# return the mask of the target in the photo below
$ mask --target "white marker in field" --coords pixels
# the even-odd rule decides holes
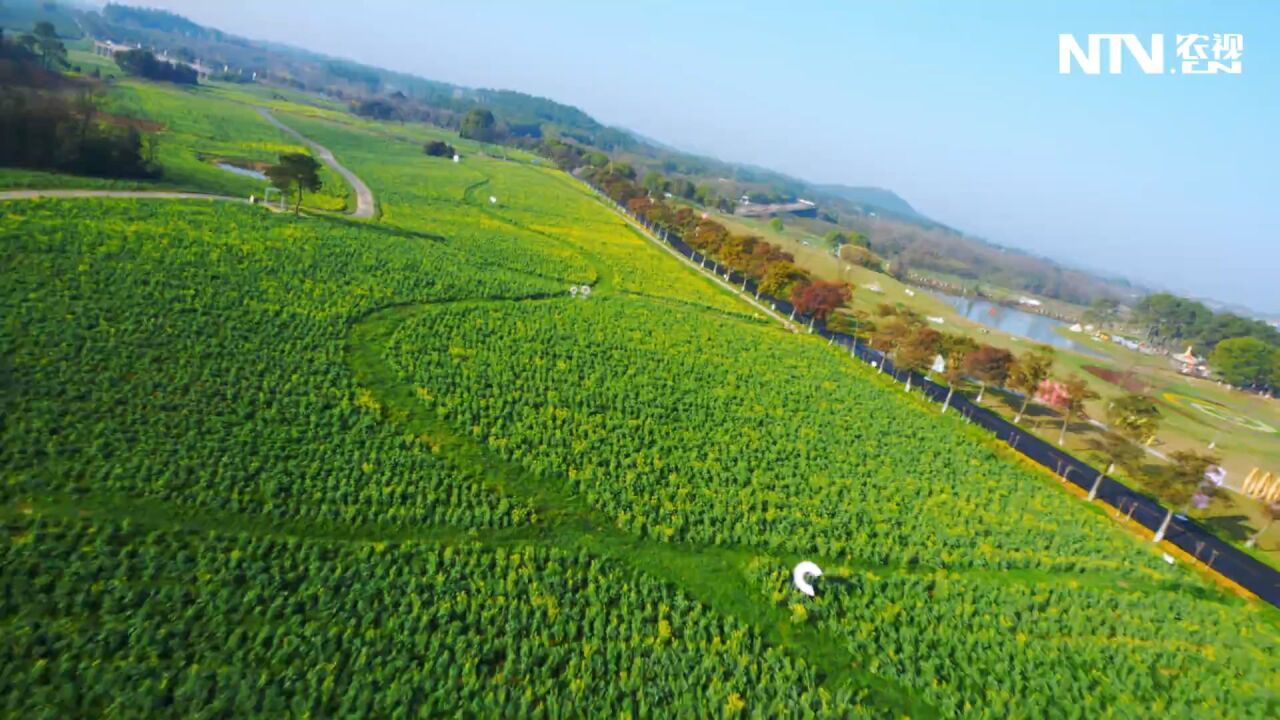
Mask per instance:
[[[591,293],[591,287],[587,285],[582,285],[580,289],[580,297],[585,298],[589,297]]]
[[[804,594],[811,597],[815,597],[815,590],[810,582],[810,578],[821,577],[823,573],[819,566],[811,561],[803,561],[793,568],[793,583],[798,590]]]
[[[497,199],[495,196],[491,196],[490,195],[489,200],[491,204],[495,204],[497,203]]]

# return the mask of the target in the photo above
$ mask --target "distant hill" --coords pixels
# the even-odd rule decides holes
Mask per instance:
[[[627,164],[640,178],[651,172],[683,186],[680,197],[729,211],[743,193],[766,198],[759,202],[790,203],[802,198],[817,202],[816,217],[792,219],[820,237],[834,230],[854,229],[867,235],[881,255],[900,258],[912,268],[946,274],[967,283],[987,283],[1084,304],[1104,295],[1132,301],[1133,286],[1067,268],[1058,263],[987,243],[925,216],[899,195],[885,188],[812,183],[765,168],[685,152],[628,129],[605,125],[577,107],[511,90],[469,88],[359,63],[277,43],[254,41],[210,28],[169,12],[109,3],[97,10],[49,0],[0,0],[0,24],[11,29],[30,27],[37,19],[51,19],[66,36],[87,35],[174,53],[186,53],[211,66],[227,66],[230,82],[253,82],[319,93],[346,104],[353,113],[384,119],[417,120],[457,130],[465,113],[477,108],[490,109],[509,139],[531,146],[547,138],[571,141],[609,154],[616,161]]]
[[[930,219],[919,213],[904,199],[891,190],[875,187],[854,187],[837,184],[813,186],[819,191],[848,201],[871,210],[885,211],[904,219],[933,223]]]

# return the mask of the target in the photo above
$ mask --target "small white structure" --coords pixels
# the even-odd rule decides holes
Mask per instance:
[[[571,285],[569,289],[570,295],[576,297],[579,292],[579,287],[576,285]]]
[[[582,285],[579,290],[578,296],[584,299],[590,296],[592,291],[590,285]]]
[[[460,161],[460,155],[456,154],[455,153],[452,157],[452,161],[455,163],[459,163]]]
[[[931,323],[940,325],[945,324],[945,318],[938,316],[927,316],[926,319]]]
[[[1040,300],[1026,296],[1020,296],[1017,300],[1018,304],[1034,307],[1039,307],[1043,304]]]
[[[488,201],[492,204],[496,204],[498,199],[494,196],[490,196]]]
[[[910,297],[914,297],[915,293],[912,289],[908,288],[905,291],[906,295]]]
[[[1206,471],[1204,476],[1207,481],[1218,487],[1223,487],[1227,476],[1227,471],[1219,465],[1215,465],[1209,467]]]
[[[937,373],[942,373],[946,371],[946,360],[941,354],[937,354],[931,366],[931,371]]]
[[[878,283],[879,282],[873,282],[864,286],[868,291],[879,294],[883,294],[883,291]]]
[[[1079,323],[1075,323],[1069,327],[1069,330],[1074,333],[1080,333],[1084,331],[1084,327]]]
[[[822,577],[823,573],[820,567],[811,561],[801,561],[793,570],[793,583],[800,592],[810,597],[815,597],[815,590],[810,581],[810,578]]]

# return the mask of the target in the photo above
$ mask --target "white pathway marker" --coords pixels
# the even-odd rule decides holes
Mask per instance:
[[[804,561],[795,566],[793,573],[793,582],[796,588],[804,594],[811,597],[815,597],[815,590],[810,582],[810,578],[819,577],[823,575],[821,568],[812,561]]]

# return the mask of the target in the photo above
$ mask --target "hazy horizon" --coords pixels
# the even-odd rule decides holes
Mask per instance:
[[[980,17],[948,2],[834,5],[783,13],[749,2],[606,7],[572,2],[546,3],[531,13],[523,3],[435,4],[393,0],[352,7],[326,0],[260,3],[149,0],[141,5],[166,8],[218,29],[460,85],[518,90],[579,107],[604,123],[621,126],[678,148],[784,172],[810,182],[884,187],[899,194],[922,213],[970,234],[1103,274],[1280,315],[1280,294],[1271,289],[1280,254],[1271,240],[1280,230],[1280,205],[1275,200],[1280,153],[1269,135],[1279,120],[1280,7],[1255,1],[1220,6],[1143,2],[1116,7],[1104,3],[988,4]],[[1057,73],[1057,34],[1088,33],[1243,33],[1242,76],[1062,76]]]

